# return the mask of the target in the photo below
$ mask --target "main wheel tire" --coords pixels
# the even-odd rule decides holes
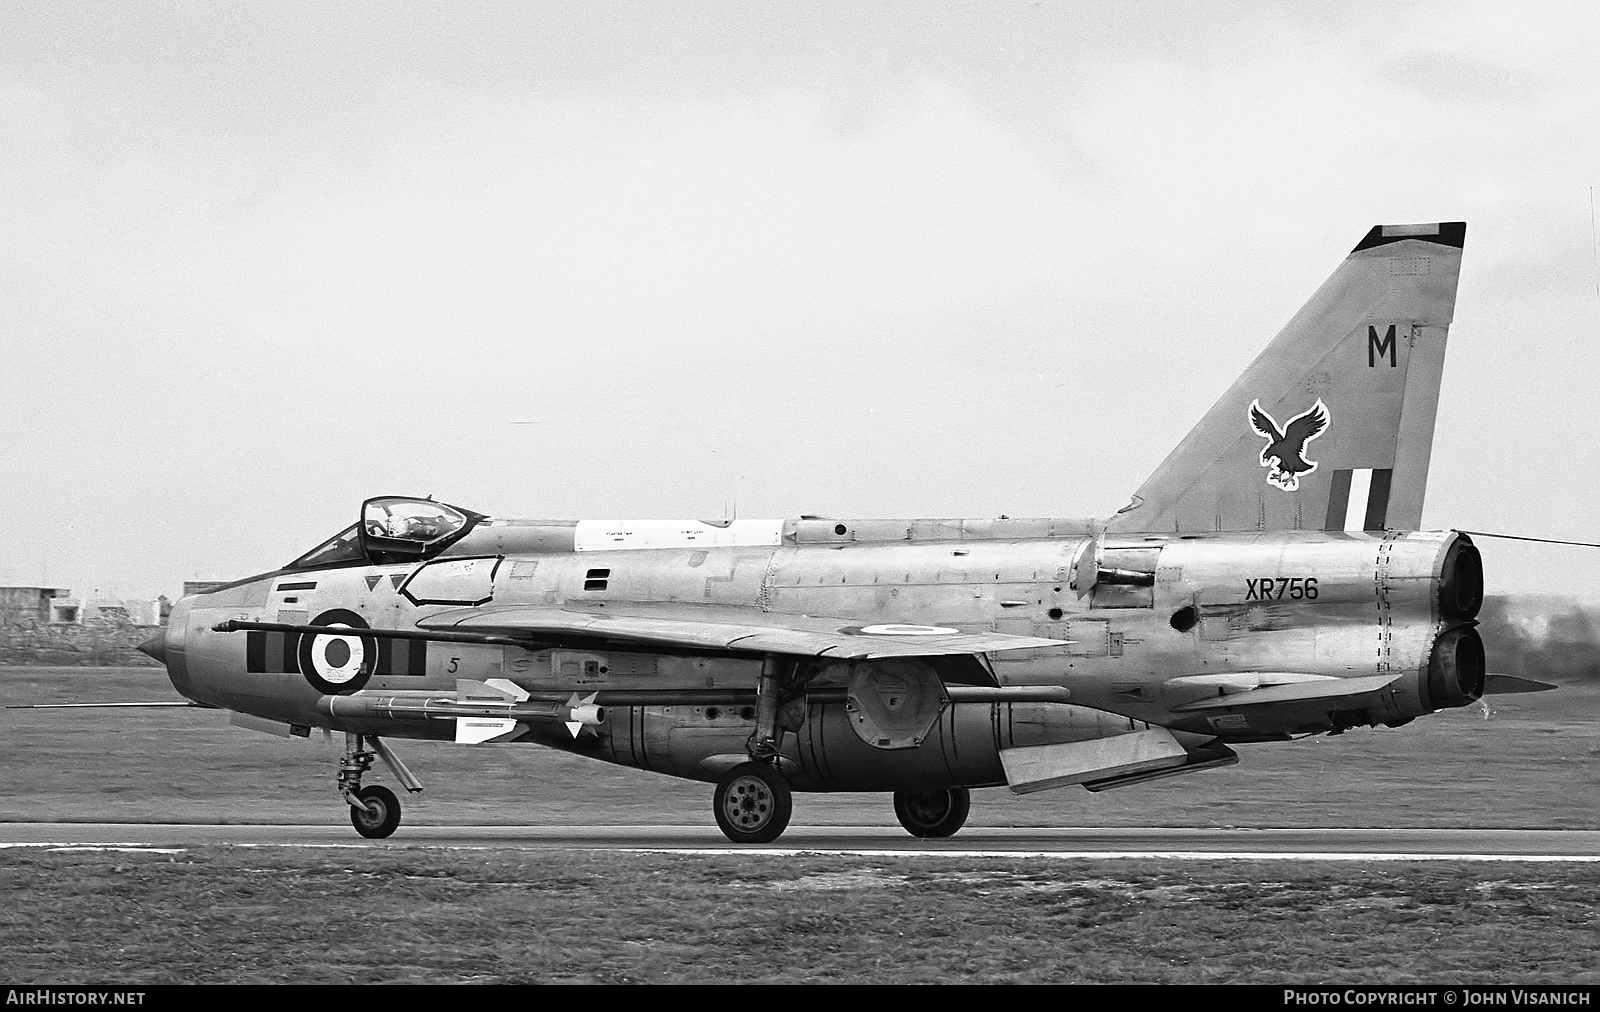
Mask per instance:
[[[922,792],[900,791],[894,793],[894,808],[898,821],[911,835],[921,838],[942,838],[952,836],[964,825],[970,810],[970,794],[966,787]]]
[[[350,816],[352,825],[361,836],[374,839],[388,838],[395,831],[401,819],[401,805],[395,794],[387,788],[380,786],[369,786],[358,791],[357,796],[363,803],[363,807],[350,806]]]
[[[748,762],[734,767],[718,784],[714,799],[714,813],[719,827],[726,837],[735,843],[766,843],[777,839],[786,828],[792,813],[792,791],[775,766],[763,763]]]

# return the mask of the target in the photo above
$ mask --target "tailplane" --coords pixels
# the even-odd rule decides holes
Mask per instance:
[[[1138,490],[1132,502],[1108,522],[1112,532],[1416,529],[1420,526],[1448,328],[1452,320],[1466,223],[1375,226],[1238,380]]]

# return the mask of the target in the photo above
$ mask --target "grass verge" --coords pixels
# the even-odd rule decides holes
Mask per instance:
[[[1281,862],[1156,862],[1014,859],[625,855],[435,850],[353,851],[199,848],[178,853],[9,851],[0,856],[0,979],[13,983],[736,983],[1483,983],[1599,983],[1600,865],[1395,863],[1369,867]]]

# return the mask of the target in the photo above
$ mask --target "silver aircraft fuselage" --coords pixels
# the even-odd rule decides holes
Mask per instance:
[[[533,606],[595,611],[637,605],[729,606],[794,617],[844,616],[863,625],[903,623],[1018,634],[1056,643],[986,656],[991,682],[1002,690],[1053,689],[1009,701],[993,690],[979,702],[963,702],[956,687],[937,726],[946,749],[879,749],[847,732],[851,663],[827,663],[805,686],[806,715],[784,747],[797,767],[796,789],[889,789],[930,775],[929,764],[970,786],[1005,782],[996,753],[1009,746],[1103,737],[1146,724],[1221,742],[1263,741],[1357,725],[1392,724],[1476,698],[1469,650],[1477,644],[1456,571],[1472,545],[1459,533],[1307,532],[1125,536],[1097,542],[1078,521],[786,521],[778,545],[578,549],[575,524],[490,521],[430,561],[278,572],[184,600],[174,609],[164,643],[173,684],[191,699],[283,723],[397,737],[451,737],[452,719],[410,719],[405,707],[367,706],[370,699],[413,700],[455,691],[459,680],[507,679],[536,699],[595,693],[610,713],[596,735],[571,736],[552,723],[530,725],[521,739],[692,778],[714,780],[726,765],[707,758],[738,753],[753,725],[753,691],[762,659],[646,649],[540,649],[504,644],[418,642],[363,684],[360,705],[307,683],[290,664],[251,659],[292,649],[292,634],[214,632],[227,619],[301,626],[327,613],[352,612],[373,629],[415,629],[432,616]],[[1286,679],[1349,686],[1347,693],[1272,698]],[[995,741],[984,750],[952,765],[946,752],[979,737]]]

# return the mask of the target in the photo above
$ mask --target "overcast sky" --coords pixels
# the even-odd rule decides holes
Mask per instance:
[[[1105,516],[1115,510],[1374,224],[1465,219],[1469,224],[1424,525],[1599,541],[1600,274],[1592,211],[1600,168],[1600,17],[1593,3],[768,3],[56,4],[0,3],[0,582],[176,597],[184,579],[233,578],[279,566],[351,522],[365,496],[426,493],[491,515],[528,517]],[[1485,546],[1490,589],[1600,594],[1600,550]]]

